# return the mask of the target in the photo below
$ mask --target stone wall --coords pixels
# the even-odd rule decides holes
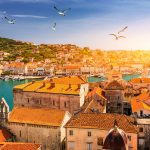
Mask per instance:
[[[20,124],[18,124],[20,123],[8,123],[7,126],[11,131],[15,136],[16,134],[16,140],[20,142],[22,142],[37,143],[42,144],[42,150],[61,150],[61,139],[60,128],[58,127],[43,126],[39,125]]]
[[[107,100],[107,113],[123,113],[123,106],[124,96],[124,92],[121,90],[106,90],[105,92],[105,96]]]
[[[24,92],[16,90],[14,92],[14,105],[17,106],[35,107],[52,108],[57,109],[66,110],[72,113],[73,113],[73,111],[77,109],[81,106],[83,105],[83,101],[84,101],[85,96],[84,92],[81,96],[79,95],[70,95],[56,94],[44,93],[28,92]],[[82,103],[80,100],[82,97]]]

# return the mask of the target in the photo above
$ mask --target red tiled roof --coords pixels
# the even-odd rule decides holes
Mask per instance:
[[[134,123],[134,119],[125,115],[114,114],[100,113],[94,114],[96,113],[81,113],[77,115],[73,117],[72,117],[66,125],[65,127],[72,128],[97,128],[103,130],[108,130],[108,131],[112,128],[113,128],[115,120],[116,120],[119,128],[128,133],[137,133],[137,127],[132,123]]]
[[[130,81],[132,83],[150,83],[150,78],[135,78]]]
[[[80,66],[64,66],[63,69],[80,69]]]
[[[8,122],[22,123],[35,124],[42,125],[57,126],[61,126],[62,123],[64,119],[64,117],[66,113],[66,111],[54,109],[44,108],[35,108],[19,107],[15,107],[9,115]]]
[[[0,150],[39,150],[40,146],[41,148],[40,144],[28,143],[18,143],[14,142],[16,143],[10,142],[3,142],[5,143],[0,143]]]
[[[106,100],[106,98],[102,95],[102,91],[103,92],[105,91],[99,87],[95,87],[94,89],[87,94],[86,98],[93,97],[93,99],[95,94],[96,94]]]
[[[110,82],[107,84],[105,89],[108,90],[123,90],[124,88],[122,85],[122,84],[115,80],[112,80],[114,81]]]
[[[10,64],[5,65],[5,67],[12,68],[20,68],[24,67],[24,63],[22,62],[13,62]]]
[[[105,108],[105,104],[104,106],[98,102],[96,101],[98,100],[93,100],[95,99],[91,100],[90,102],[86,102],[81,108],[82,108],[82,112],[87,113],[94,113],[95,111],[98,112],[96,111],[100,112],[103,112]]]
[[[132,112],[137,112],[141,110],[146,110],[150,111],[150,93],[149,92],[147,93],[143,93],[138,96],[135,97],[131,100]]]

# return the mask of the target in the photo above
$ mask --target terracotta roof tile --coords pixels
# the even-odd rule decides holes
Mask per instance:
[[[76,76],[72,76],[70,77],[54,78],[49,80],[37,81],[32,83],[32,82],[20,85],[14,87],[14,91],[16,89],[24,90],[22,91],[29,92],[38,92],[49,93],[53,93],[68,94],[79,95],[80,91],[80,86],[81,84],[85,84],[86,82],[84,78]],[[52,86],[53,85],[55,86]]]
[[[150,78],[135,78],[130,81],[132,83],[150,83]]]
[[[89,102],[87,102],[82,106],[81,110],[82,108],[82,112],[87,113],[94,113],[95,111],[98,112],[103,112],[105,108],[105,106],[103,106],[95,100],[94,99]]]
[[[8,143],[7,142],[3,143],[0,143],[0,147],[1,145],[0,150],[37,150],[41,147],[40,144],[28,143],[15,143],[17,142],[13,143],[9,142]]]
[[[122,85],[122,84],[115,80],[113,80],[113,81],[108,83],[106,86],[105,90],[123,90],[124,88]]]
[[[87,82],[80,76],[70,76],[66,77],[58,78],[53,78],[53,82],[57,84],[84,84]]]
[[[99,87],[95,87],[92,91],[87,94],[86,98],[88,98],[93,97],[93,99],[95,94],[96,94],[106,100],[106,99],[103,95],[104,90]]]
[[[145,110],[143,109],[150,111],[150,94],[148,91],[147,93],[143,93],[138,96],[135,97],[131,100],[132,112],[137,112],[141,110]]]
[[[134,123],[134,119],[125,115],[114,114],[98,113],[97,114],[93,113],[81,113],[71,118],[68,123],[67,123],[65,127],[72,128],[97,128],[103,130],[110,130],[114,125],[115,120],[117,121],[118,127],[128,133],[137,133],[137,127],[132,123]]]
[[[15,107],[9,115],[8,122],[24,123],[33,124],[43,125],[56,126],[61,126],[63,120],[66,113],[66,111],[54,109],[42,108],[35,108],[19,107]]]
[[[78,66],[66,66],[62,67],[62,69],[80,69],[82,67]]]

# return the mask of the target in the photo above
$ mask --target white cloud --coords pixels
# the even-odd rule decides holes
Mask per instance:
[[[42,19],[49,18],[45,16],[41,16],[31,15],[10,15],[14,17],[25,18],[31,18]]]

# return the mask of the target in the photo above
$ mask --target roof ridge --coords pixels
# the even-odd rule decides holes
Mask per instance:
[[[127,116],[123,114],[123,115],[129,123],[129,124],[133,126],[136,132],[138,132],[136,128],[135,129],[135,125],[130,122]],[[134,119],[134,118],[133,117],[133,119]]]

